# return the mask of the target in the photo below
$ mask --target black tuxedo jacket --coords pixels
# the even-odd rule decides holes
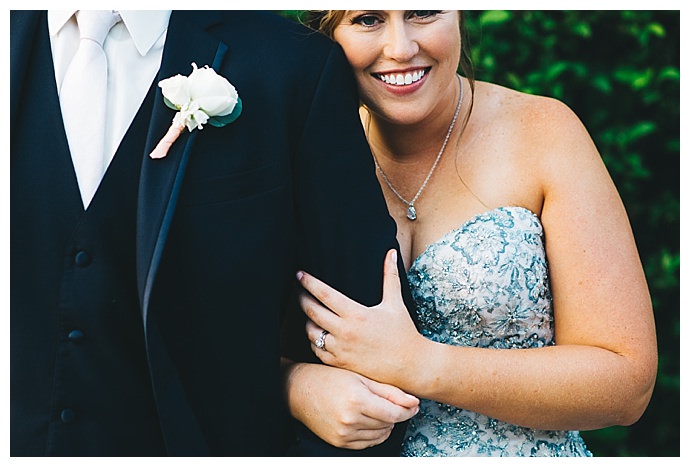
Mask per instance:
[[[303,319],[294,306],[295,273],[299,268],[309,271],[360,302],[373,305],[381,299],[383,257],[389,248],[397,247],[394,221],[389,217],[357,114],[356,86],[341,49],[329,40],[271,14],[245,11],[185,11],[172,13],[158,79],[192,72],[191,64],[211,66],[235,86],[244,104],[240,118],[223,128],[210,127],[181,134],[165,159],[153,160],[147,156],[169,127],[175,111],[165,106],[158,88],[144,146],[141,150],[142,171],[131,175],[139,178],[136,247],[136,274],[149,366],[157,409],[168,452],[173,455],[272,455],[282,452],[286,417],[279,369],[281,328],[288,313]],[[11,17],[11,107],[20,106],[26,59],[39,13],[13,11]],[[403,427],[398,427],[389,441],[362,454],[397,456]],[[294,453],[315,455],[348,454],[301,436],[303,450]],[[11,127],[11,138],[27,138],[26,129]],[[302,329],[288,340],[308,345]]]

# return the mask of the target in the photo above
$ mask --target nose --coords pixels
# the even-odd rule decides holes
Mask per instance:
[[[392,21],[386,31],[385,43],[383,51],[387,57],[399,62],[404,62],[408,61],[418,53],[419,47],[414,35],[414,31],[403,22],[398,22]]]

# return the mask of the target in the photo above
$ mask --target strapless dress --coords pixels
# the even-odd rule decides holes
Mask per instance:
[[[525,349],[554,345],[552,302],[544,243],[543,229],[539,217],[523,207],[501,207],[475,216],[430,245],[414,262],[407,274],[416,306],[416,316],[420,333],[434,341],[451,345],[499,349]],[[429,400],[422,400],[418,414],[410,420],[401,451],[402,456],[592,456],[578,431],[544,431],[518,426],[456,407]]]

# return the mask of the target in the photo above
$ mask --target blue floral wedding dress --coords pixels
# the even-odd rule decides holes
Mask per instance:
[[[529,210],[519,207],[503,207],[475,216],[428,247],[412,264],[408,276],[417,309],[418,325],[423,335],[434,341],[452,345],[500,349],[535,348],[553,344],[553,319],[551,295],[544,247],[543,230],[539,218]],[[419,413],[410,421],[402,449],[402,456],[592,456],[577,431],[543,431],[521,427],[449,405],[422,399]]]

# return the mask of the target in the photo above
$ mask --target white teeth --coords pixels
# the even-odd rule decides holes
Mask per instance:
[[[420,80],[425,74],[425,70],[420,70],[412,73],[402,74],[392,74],[382,75],[384,74],[377,75],[380,79],[386,83],[400,86],[404,85],[408,85]]]

